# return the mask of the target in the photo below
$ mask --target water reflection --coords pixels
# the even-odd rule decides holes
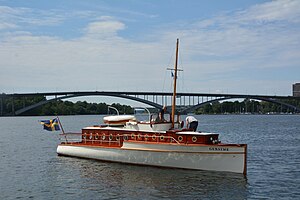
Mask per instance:
[[[170,199],[180,199],[184,198],[195,199],[201,198],[228,199],[245,199],[247,196],[247,180],[242,174],[214,172],[173,169],[144,166],[139,166],[82,159],[63,157],[59,157],[63,162],[61,167],[68,168],[72,168],[72,172],[77,171],[81,184],[81,189],[87,190],[92,192],[101,193],[101,198],[124,198],[139,199],[143,197],[147,199],[165,198]]]

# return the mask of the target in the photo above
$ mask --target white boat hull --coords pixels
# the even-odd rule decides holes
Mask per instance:
[[[238,147],[209,145],[189,147],[185,145],[174,145],[166,144],[168,145],[156,144],[141,144],[132,142],[128,142],[123,144],[123,148],[100,147],[69,145],[59,145],[57,149],[58,154],[63,155],[108,161],[144,165],[189,169],[217,171],[222,171],[240,173],[246,173],[246,146]]]

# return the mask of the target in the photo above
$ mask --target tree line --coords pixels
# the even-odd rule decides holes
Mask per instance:
[[[117,108],[120,114],[132,114],[134,111],[132,107],[127,105],[123,105],[116,103],[109,105],[105,103],[90,103],[86,101],[79,101],[75,102],[58,100],[59,101],[53,101],[31,110],[30,110],[20,115],[27,116],[33,116],[56,115],[83,115],[104,114],[108,114],[108,107],[111,106]],[[16,111],[30,105],[46,100],[45,96],[36,96],[32,97],[13,98],[15,99],[8,98],[2,99],[2,104],[1,109],[2,116],[12,115]],[[115,111],[110,110],[111,113]]]
[[[242,113],[253,114],[267,114],[272,113],[276,114],[281,113],[293,113],[296,111],[293,109],[288,107],[281,104],[277,104],[268,102],[260,101],[246,99],[243,101],[238,101],[230,102],[232,101],[227,101],[220,103],[221,102],[216,102],[209,104],[206,105],[200,108],[195,111],[195,114],[238,114]],[[285,103],[296,106],[299,108],[300,106],[300,101],[294,100],[282,100],[282,103]]]
[[[122,105],[118,103],[113,104],[109,105],[105,103],[89,103],[85,101],[79,101],[75,102],[58,100],[59,101],[53,101],[41,106],[26,112],[20,115],[28,116],[61,115],[83,115],[104,114],[108,114],[108,106],[112,106],[118,109],[121,114],[132,114],[134,111],[132,107],[128,105]],[[294,110],[283,105],[260,101],[245,99],[247,100],[241,101],[233,101],[215,102],[201,107],[194,111],[195,114],[230,114],[249,113],[256,114],[279,113],[294,113]],[[30,105],[46,100],[45,96],[35,96],[33,97],[21,97],[12,99],[10,98],[1,98],[1,102],[0,115],[5,116],[12,115],[15,111]],[[300,101],[294,100],[284,100],[283,102],[299,107],[300,107]]]

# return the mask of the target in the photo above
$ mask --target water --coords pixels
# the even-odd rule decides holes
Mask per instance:
[[[248,143],[248,173],[246,177],[240,174],[216,172],[171,169],[129,165],[74,158],[57,156],[56,149],[58,142],[58,132],[51,132],[43,131],[37,120],[48,119],[52,117],[18,117],[0,118],[0,199],[300,199],[300,115],[228,115],[218,116],[202,115],[197,117],[199,121],[199,130],[221,133],[220,139],[227,143]],[[101,123],[102,116],[62,116],[61,120],[66,131],[80,131],[82,127]]]

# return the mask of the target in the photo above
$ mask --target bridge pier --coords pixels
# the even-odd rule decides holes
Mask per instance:
[[[0,110],[0,116],[3,116],[3,98],[1,96],[0,101],[1,101],[0,104],[0,108],[1,112]]]
[[[23,97],[23,108],[27,107],[26,106],[26,97]]]
[[[14,98],[13,96],[11,102],[12,100],[12,115],[15,116],[15,109],[14,102]]]

